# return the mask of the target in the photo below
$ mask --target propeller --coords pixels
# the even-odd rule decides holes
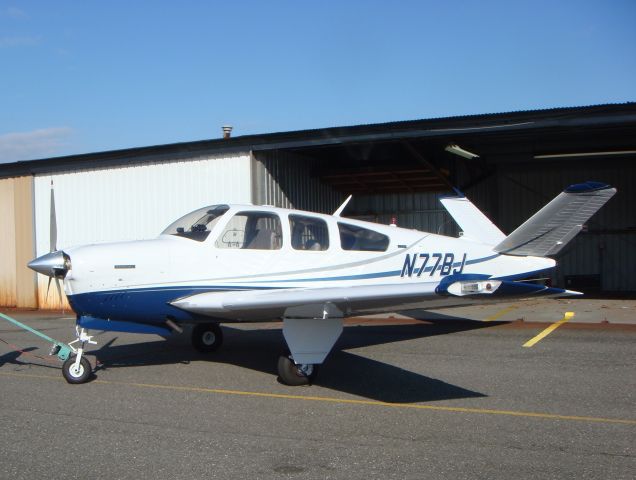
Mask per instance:
[[[57,250],[57,225],[56,218],[55,201],[53,180],[51,180],[50,211],[50,252],[53,252]]]
[[[70,257],[64,252],[57,249],[57,227],[54,188],[53,182],[51,179],[50,214],[50,252],[33,260],[27,264],[28,267],[37,272],[49,277],[47,287],[46,300],[48,297],[52,281],[55,280],[59,300],[62,307],[62,311],[64,311],[64,305],[60,283],[60,279],[64,279],[70,267]]]

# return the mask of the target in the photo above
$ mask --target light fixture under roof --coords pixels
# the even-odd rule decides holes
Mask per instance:
[[[446,146],[445,151],[461,156],[468,159],[478,158],[480,156],[476,154],[468,151],[459,147],[458,145],[454,144],[450,144]]]

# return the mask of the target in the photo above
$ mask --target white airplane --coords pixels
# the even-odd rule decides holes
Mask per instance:
[[[81,246],[57,251],[53,190],[51,198],[51,252],[30,262],[28,266],[58,283],[62,278],[67,299],[77,315],[76,340],[70,344],[74,354],[64,362],[63,373],[68,383],[83,383],[89,379],[92,367],[83,354],[86,343],[94,343],[85,330],[102,330],[153,333],[166,336],[188,324],[193,324],[192,343],[197,350],[210,353],[220,346],[223,338],[219,323],[283,319],[283,334],[290,351],[278,359],[279,380],[289,385],[308,385],[343,331],[343,317],[416,308],[427,308],[541,295],[573,295],[577,292],[517,281],[554,267],[556,262],[548,256],[558,253],[581,229],[583,224],[615,194],[616,190],[602,183],[590,182],[570,186],[507,237],[464,196],[447,197],[440,200],[464,232],[457,238],[340,217],[349,199],[332,215],[253,205],[212,205],[189,213],[168,226],[157,239]]]

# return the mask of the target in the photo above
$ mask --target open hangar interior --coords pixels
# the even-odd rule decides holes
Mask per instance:
[[[615,185],[619,192],[557,257],[559,265],[552,275],[553,284],[590,292],[636,293],[636,221],[631,208],[635,198],[636,162],[636,103],[441,118],[235,137],[0,164],[0,197],[4,212],[0,221],[0,306],[60,308],[55,291],[47,293],[47,282],[24,267],[27,261],[50,250],[50,183],[54,182],[59,248],[80,244],[154,237],[178,216],[210,203],[255,203],[332,213],[350,193],[353,197],[343,215],[383,223],[395,220],[399,226],[458,236],[458,228],[438,201],[440,195],[455,194],[454,188],[465,194],[505,232],[509,233],[569,185],[591,180]],[[450,144],[478,156],[461,156],[447,149]]]
[[[636,171],[636,104],[626,104],[472,116],[358,127],[362,141],[347,141],[357,133],[347,129],[331,130],[323,134],[326,140],[345,137],[342,143],[294,148],[287,151],[267,151],[255,153],[284,192],[289,204],[301,208],[332,211],[341,198],[354,194],[344,215],[386,223],[396,218],[398,226],[451,235],[459,234],[457,226],[438,201],[440,196],[454,194],[454,188],[463,193],[506,233],[511,232],[569,185],[590,180],[607,183],[619,189],[617,195],[591,219],[584,229],[557,257],[558,265],[551,277],[553,284],[591,292],[636,292],[636,217],[633,212]],[[296,188],[294,164],[303,164],[307,175],[341,194],[337,201],[326,194],[312,200],[311,191]],[[466,158],[447,151],[446,146],[455,144],[479,157]],[[274,195],[258,195],[262,203],[280,204],[280,199]]]

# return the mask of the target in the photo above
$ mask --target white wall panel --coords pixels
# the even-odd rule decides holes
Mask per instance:
[[[217,156],[204,156],[176,161],[138,164],[124,167],[105,168],[36,176],[35,181],[36,254],[41,255],[49,251],[49,241],[50,181],[54,181],[58,232],[57,249],[83,244],[153,238],[178,217],[200,207],[217,203],[251,203],[250,156],[248,152],[231,155]],[[49,300],[45,301],[47,279],[39,275],[39,298],[41,308],[59,308],[55,292],[49,293]]]

